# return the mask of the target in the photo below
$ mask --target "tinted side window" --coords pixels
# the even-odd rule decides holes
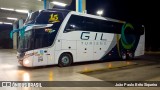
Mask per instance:
[[[39,28],[41,29],[35,29],[34,42],[35,42],[34,46],[34,50],[35,49],[51,46],[52,45],[56,35],[55,36],[55,32],[50,33],[45,30],[47,29],[43,28]]]
[[[81,16],[73,15],[72,15],[69,20],[67,24],[64,32],[68,32],[72,31],[83,30],[81,31],[85,30],[85,23],[84,22],[85,18]]]
[[[121,29],[122,25],[119,23],[109,21],[101,20],[100,23],[100,32],[113,33],[120,34],[121,33]]]
[[[98,19],[90,18],[86,17],[85,22],[86,31],[88,31],[99,32],[99,24],[100,20]]]
[[[42,29],[35,29],[35,33],[34,40],[35,44],[34,45],[34,49],[36,49],[46,47],[48,46],[48,38],[47,34],[49,33],[45,32],[44,28],[40,28]]]
[[[69,20],[64,31],[64,32],[77,31],[89,31],[98,32],[111,33],[115,33],[120,34],[121,32],[122,24],[114,22],[103,20],[92,18],[75,15],[72,15]]]

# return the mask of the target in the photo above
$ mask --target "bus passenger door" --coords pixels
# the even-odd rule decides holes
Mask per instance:
[[[45,31],[45,28],[36,28],[34,32],[34,58],[33,63],[34,61],[33,66],[38,66],[47,65],[49,53],[48,52],[49,41],[48,40],[48,35],[49,33]]]

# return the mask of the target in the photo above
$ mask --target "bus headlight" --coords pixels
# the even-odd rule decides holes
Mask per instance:
[[[29,63],[31,62],[27,59],[24,59],[24,63],[23,61],[24,65],[30,64]]]

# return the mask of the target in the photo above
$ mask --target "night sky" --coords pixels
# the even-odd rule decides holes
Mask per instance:
[[[158,21],[158,13],[160,10],[160,6],[158,2],[158,0],[86,0],[87,6],[86,4],[87,12],[87,13],[95,15],[97,10],[101,9],[104,10],[104,15],[102,16],[126,21],[132,23],[142,24],[145,25],[146,29],[145,34],[146,32],[146,50],[160,50],[160,29],[158,29],[159,24]],[[75,10],[75,0],[73,0],[72,5],[66,9]]]

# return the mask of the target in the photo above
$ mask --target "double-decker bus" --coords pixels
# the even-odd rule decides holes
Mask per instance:
[[[53,9],[46,10],[42,10],[34,12],[28,17],[24,25],[23,30],[20,30],[21,34],[19,39],[19,43],[17,56],[20,64],[23,66],[28,67],[43,66],[57,64],[62,67],[71,65],[73,62],[79,62],[101,60],[123,59],[124,60],[132,59],[137,56],[143,55],[144,53],[145,38],[144,27],[143,25],[139,25],[133,24],[123,21],[99,16],[76,12],[74,11],[63,10]]]

